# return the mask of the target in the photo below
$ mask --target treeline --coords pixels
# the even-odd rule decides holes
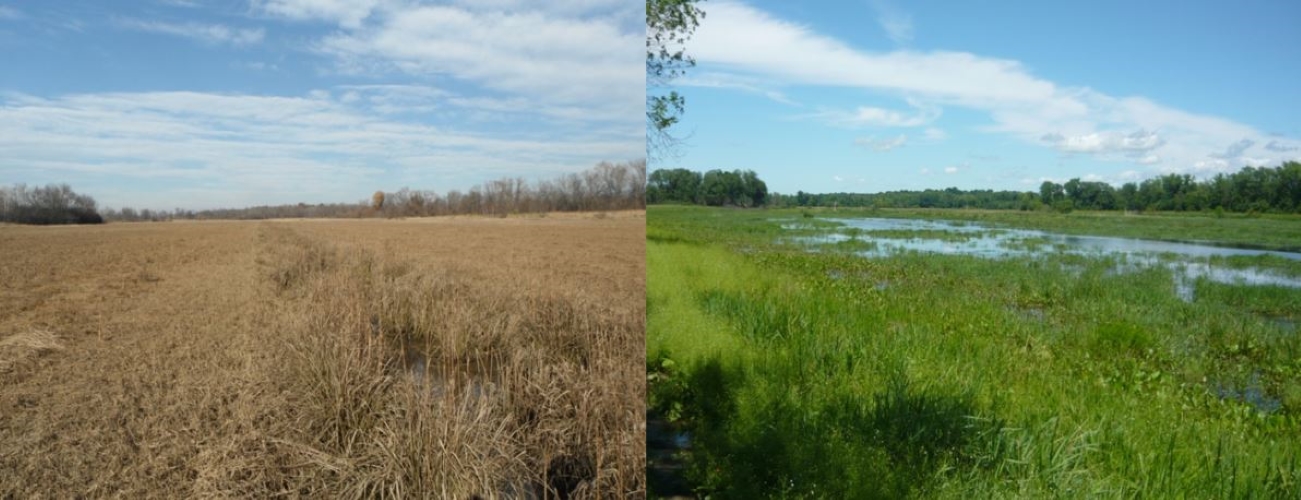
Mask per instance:
[[[1123,209],[1128,210],[1192,211],[1215,210],[1238,212],[1301,212],[1301,162],[1286,162],[1277,167],[1246,167],[1232,174],[1219,174],[1209,179],[1198,181],[1188,174],[1168,174],[1145,180],[1140,183],[1125,183],[1118,189],[1102,182],[1083,182],[1075,178],[1063,184],[1045,182],[1040,187],[1039,199],[1042,203],[1061,210],[1076,208],[1103,210]]]
[[[29,188],[24,184],[17,184],[11,187],[0,187],[0,222],[43,225],[64,224],[95,224],[104,222],[104,218],[98,213],[95,200],[91,196],[75,193],[68,184],[50,184],[44,187],[35,187]]]
[[[755,172],[748,170],[737,170],[731,171],[711,170],[702,174],[685,168],[657,170],[651,173],[646,190],[646,198],[649,203],[685,203],[721,206],[758,207],[768,203],[768,188]]]
[[[947,189],[874,193],[835,193],[817,194],[798,192],[793,195],[772,194],[770,206],[800,207],[961,208],[1071,211],[1075,209],[1103,210],[1266,212],[1301,213],[1301,162],[1287,162],[1277,167],[1247,167],[1235,173],[1222,174],[1200,181],[1187,174],[1167,174],[1142,181],[1125,183],[1118,188],[1103,182],[1072,179],[1064,183],[1043,182],[1037,192]]]
[[[973,190],[966,191],[951,187],[943,190],[929,189],[922,191],[910,191],[906,190],[877,193],[834,193],[814,194],[800,191],[793,195],[772,194],[770,207],[866,207],[889,208],[974,208],[1008,210],[1032,208],[1035,197],[1030,193],[1014,191]]]
[[[602,162],[585,172],[565,174],[553,179],[531,182],[521,177],[505,178],[487,182],[464,191],[454,190],[441,194],[435,191],[405,188],[392,192],[379,191],[370,197],[355,203],[271,205],[228,209],[192,210],[136,210],[129,207],[118,210],[108,209],[104,212],[106,219],[118,221],[151,221],[178,219],[235,219],[246,220],[280,218],[342,218],[462,215],[505,215],[509,214],[578,211],[601,211],[645,208],[646,199],[646,164],[644,158],[623,163]]]

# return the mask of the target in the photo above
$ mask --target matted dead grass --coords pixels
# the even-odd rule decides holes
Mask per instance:
[[[12,368],[0,376],[0,497],[126,496],[131,497],[270,496],[349,497],[635,497],[644,495],[644,213],[569,217],[123,224],[71,229],[0,227],[0,353]]]

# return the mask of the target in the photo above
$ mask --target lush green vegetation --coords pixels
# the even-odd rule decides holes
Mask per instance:
[[[688,169],[655,170],[649,178],[646,193],[648,203],[690,203],[717,206],[757,207],[765,205],[768,195],[767,185],[753,171],[745,170],[726,171],[718,170],[711,170],[702,174]]]
[[[647,216],[647,366],[651,408],[692,437],[685,473],[699,491],[717,498],[800,497],[850,498],[1123,497],[1297,498],[1301,493],[1301,347],[1294,325],[1301,316],[1301,291],[1289,288],[1230,286],[1198,280],[1193,303],[1177,297],[1168,268],[1115,274],[1115,260],[1053,253],[1038,259],[991,260],[973,257],[908,254],[869,260],[827,245],[811,253],[787,236],[819,234],[837,226],[813,214],[786,210],[744,211],[685,206],[652,206]],[[1276,229],[1264,219],[1206,218],[1198,237],[1227,233],[1255,236]],[[1079,229],[1128,220],[1115,215],[1095,221],[1080,215]]]
[[[973,208],[1011,210],[1054,209],[1062,213],[1077,209],[1098,210],[1261,212],[1301,213],[1301,162],[1286,162],[1277,167],[1246,167],[1233,174],[1220,174],[1201,182],[1186,174],[1168,174],[1137,182],[1130,182],[1116,188],[1107,183],[1072,179],[1063,184],[1047,181],[1040,185],[1038,192],[996,191],[988,190],[930,189],[922,191],[896,191],[880,193],[834,193],[818,194],[799,192],[793,195],[772,196],[772,205],[810,207]]]

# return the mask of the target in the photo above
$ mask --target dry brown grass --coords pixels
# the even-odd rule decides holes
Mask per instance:
[[[245,223],[119,224],[93,228],[0,228],[0,261],[15,263],[0,269],[0,355],[14,351],[11,375],[0,379],[0,496],[259,497],[616,497],[644,495],[644,227],[640,213],[613,213],[604,218],[589,217]]]

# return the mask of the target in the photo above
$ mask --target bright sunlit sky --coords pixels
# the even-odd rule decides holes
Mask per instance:
[[[1204,177],[1250,165],[1272,166],[1301,156],[1301,1],[1192,2],[1182,1],[1001,2],[710,0],[703,4],[708,15],[687,47],[699,64],[675,84],[687,99],[687,111],[677,133],[688,138],[678,157],[652,163],[651,168],[754,169],[776,192],[860,192],[947,187],[1034,190],[1045,180],[1064,181],[1074,177],[1117,184],[1172,172]]]
[[[404,186],[446,193],[505,176],[545,179],[590,168],[600,161],[626,161],[644,157],[644,3],[631,0],[458,0],[431,2],[408,0],[276,0],[0,1],[0,184],[66,182],[107,206],[163,209],[228,207],[305,202],[357,202],[377,189],[394,190]]]

